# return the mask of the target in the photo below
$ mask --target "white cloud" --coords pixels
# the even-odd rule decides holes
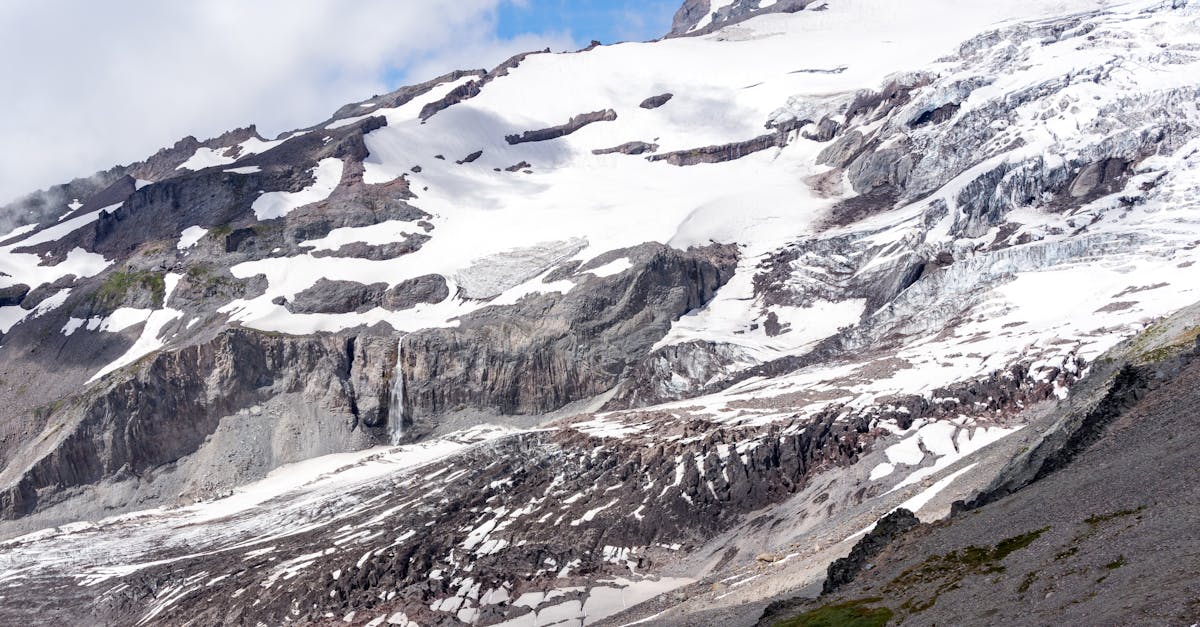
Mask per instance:
[[[0,204],[22,194],[118,164],[136,161],[188,134],[203,138],[254,122],[265,136],[318,122],[342,104],[390,90],[396,75],[419,81],[455,67],[489,67],[521,50],[572,47],[566,34],[523,35],[511,40],[495,37],[494,10],[502,0],[201,0],[180,3],[157,0],[46,0],[0,5],[0,83],[6,96],[0,100]]]

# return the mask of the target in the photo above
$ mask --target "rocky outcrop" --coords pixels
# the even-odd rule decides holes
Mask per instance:
[[[525,143],[546,141],[566,136],[590,124],[605,121],[613,121],[617,119],[617,113],[610,109],[575,115],[567,123],[560,125],[506,136],[506,142],[511,145]]]
[[[668,92],[660,95],[649,97],[644,100],[640,103],[639,107],[645,109],[655,109],[664,105],[673,98],[673,94]]]
[[[668,36],[696,35],[707,34],[728,25],[735,24],[764,13],[790,13],[801,11],[815,0],[780,0],[768,2],[764,0],[734,0],[716,11],[711,11],[711,0],[686,0],[674,16],[671,30]],[[708,17],[712,18],[701,25]]]
[[[335,250],[319,250],[312,253],[314,258],[330,257],[353,258],[377,261],[393,259],[418,251],[431,237],[423,234],[409,234],[400,241],[374,245],[356,242],[343,245]]]
[[[20,304],[30,291],[30,286],[23,284],[18,284],[0,288],[0,306],[12,306]]]
[[[1013,460],[989,486],[968,500],[955,503],[954,512],[973,510],[997,501],[1026,487],[1066,467],[1077,457],[1102,437],[1110,424],[1128,411],[1159,381],[1177,376],[1179,371],[1193,361],[1200,352],[1200,345],[1195,345],[1178,356],[1153,364],[1141,366],[1104,362],[1097,364],[1091,375],[1092,379],[1108,379],[1102,389],[1094,392],[1100,399],[1068,413],[1045,433],[1035,447]]]
[[[481,70],[466,73],[462,75],[476,75],[480,78],[468,82],[455,88],[445,96],[438,100],[424,105],[419,114],[419,118],[424,122],[441,111],[478,95],[484,86],[493,80],[507,75],[510,70],[515,68],[530,55],[549,53],[551,49],[547,48],[545,50],[521,53],[513,56],[489,72],[485,72]]]
[[[49,419],[44,438],[32,444],[0,474],[4,486],[0,496],[0,517],[8,519],[29,514],[76,487],[111,479],[146,475],[197,450],[224,417],[281,394],[296,393],[324,411],[349,417],[350,429],[385,425],[391,370],[395,354],[395,341],[386,338],[280,337],[232,328],[206,343],[157,354],[129,372],[111,375],[104,386],[90,389],[63,401]]]
[[[707,302],[732,274],[735,258],[731,249],[723,247],[679,251],[659,245],[646,245],[629,253],[636,268],[612,277],[590,278],[567,294],[529,297],[512,306],[488,308],[462,319],[458,328],[423,331],[404,337],[401,357],[406,414],[416,420],[432,421],[437,415],[464,407],[493,408],[505,414],[541,413],[555,410],[571,402],[600,394],[616,385],[625,371],[668,331],[672,321]]]
[[[751,154],[772,148],[781,148],[787,145],[787,134],[782,132],[776,132],[745,141],[690,149],[661,154],[652,155],[646,158],[650,161],[665,161],[677,166],[687,166],[705,163],[717,163],[735,160]]]
[[[440,275],[431,274],[418,277],[404,281],[387,290],[382,296],[381,306],[389,310],[396,311],[409,309],[423,303],[434,304],[441,302],[449,297],[449,289],[445,278]]]
[[[339,108],[328,121],[312,128],[324,128],[331,122],[372,113],[378,109],[399,107],[427,93],[439,85],[457,81],[469,76],[482,77],[487,73],[482,70],[456,70],[416,85],[404,86],[387,94],[374,97],[365,103],[350,103]]]
[[[456,164],[460,165],[472,163],[479,159],[483,154],[483,150],[479,150],[473,152],[469,154],[461,160],[456,161]]]
[[[287,308],[294,313],[338,314],[367,311],[377,306],[388,287],[386,283],[363,284],[351,281],[335,281],[321,278],[312,286],[296,294],[294,298],[287,303]]]
[[[187,171],[180,171],[180,166],[189,159],[201,148],[209,148],[231,158],[240,157],[240,149],[237,145],[249,139],[262,139],[255,126],[235,129],[213,138],[201,142],[192,136],[185,137],[169,148],[164,148],[143,162],[129,166],[128,174],[134,178],[151,181],[159,181],[176,176]]]
[[[1119,361],[1096,369],[1081,386],[1082,399],[1059,406],[1040,445],[1022,454],[1000,479],[1011,488],[976,502],[965,513],[960,506],[948,520],[924,526],[891,544],[850,582],[817,599],[799,601],[771,617],[778,621],[869,601],[890,618],[888,624],[920,625],[970,623],[1015,625],[1084,624],[1097,615],[1116,625],[1142,622],[1187,623],[1196,615],[1187,590],[1200,574],[1195,563],[1178,556],[1198,548],[1190,530],[1198,513],[1197,483],[1178,479],[1192,472],[1198,437],[1191,427],[1200,398],[1200,362],[1193,357],[1194,332],[1185,332],[1177,355],[1143,355],[1137,366],[1128,367],[1118,358],[1131,356],[1123,347],[1107,355]],[[1033,477],[1049,465],[1054,469],[1031,483],[1013,479]],[[1186,326],[1195,328],[1194,307]],[[1064,463],[1043,464],[1058,455]],[[1141,340],[1153,342],[1149,332]]]
[[[921,523],[911,511],[901,508],[880,519],[875,527],[856,543],[848,556],[834,561],[827,569],[828,574],[822,589],[823,595],[833,592],[854,580],[855,576],[866,566],[867,562],[879,554],[898,537]]]
[[[650,143],[639,141],[632,141],[614,147],[602,149],[595,149],[591,152],[596,155],[619,153],[630,155],[638,155],[655,152],[659,148],[658,144]]]

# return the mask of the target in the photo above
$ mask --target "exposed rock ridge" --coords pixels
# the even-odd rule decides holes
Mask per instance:
[[[855,576],[866,566],[868,561],[878,555],[899,536],[921,523],[911,511],[901,508],[892,512],[880,520],[875,527],[856,543],[848,556],[834,561],[828,568],[828,574],[821,590],[824,595],[835,591],[854,580]]]
[[[717,163],[735,160],[751,154],[772,148],[782,148],[788,144],[788,134],[784,132],[775,132],[748,140],[719,145],[708,146],[653,155],[646,158],[650,161],[665,161],[677,166],[687,166],[705,163]]]
[[[711,12],[711,0],[686,0],[674,16],[671,30],[667,37],[706,35],[727,26],[735,24],[765,13],[793,13],[803,10],[816,0],[779,0],[768,3],[763,0],[734,0],[715,12]],[[701,22],[712,16],[706,24],[697,28]]]
[[[505,136],[506,142],[511,145],[524,143],[546,141],[559,138],[573,133],[590,124],[603,121],[613,121],[617,119],[617,113],[611,109],[606,109],[577,115],[572,117],[568,122],[561,125]]]
[[[530,55],[550,53],[550,49],[548,48],[542,51],[525,52],[513,56],[492,70],[487,72],[480,70],[467,73],[463,76],[472,74],[477,75],[478,79],[470,81],[456,88],[439,100],[424,105],[419,114],[420,120],[425,121],[439,112],[478,95],[484,86],[496,79],[507,75],[510,70],[516,68]]]

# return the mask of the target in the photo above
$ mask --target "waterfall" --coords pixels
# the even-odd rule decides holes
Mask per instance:
[[[388,421],[391,444],[398,444],[404,438],[404,377],[402,363],[402,339],[398,344],[396,361],[394,366],[392,383],[389,401]]]

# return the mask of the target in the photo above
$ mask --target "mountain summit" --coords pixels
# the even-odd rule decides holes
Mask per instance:
[[[462,70],[342,107],[327,120],[268,139],[249,126],[203,141],[190,137],[143,160],[30,195],[0,211],[7,221],[0,252],[0,624],[703,625],[803,624],[837,612],[872,616],[889,624],[1184,623],[1198,619],[1187,522],[1197,516],[1191,481],[1154,478],[1153,441],[1163,440],[1163,467],[1181,469],[1195,430],[1184,428],[1200,297],[1200,7],[1183,0],[962,2],[687,0],[664,40],[517,55],[491,70]],[[1107,501],[1091,475],[1148,491]]]

